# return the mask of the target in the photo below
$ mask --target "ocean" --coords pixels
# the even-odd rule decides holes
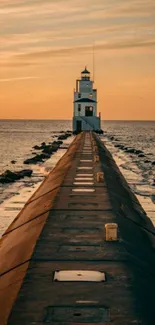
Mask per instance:
[[[34,169],[31,178],[27,177],[12,184],[0,184],[0,237],[22,208],[28,199],[42,182],[45,177],[54,167],[57,162],[63,155],[74,138],[73,135],[64,141],[60,149],[47,160],[43,163],[28,166],[23,164],[24,160],[33,156],[36,151],[32,148],[36,145],[40,145],[43,141],[47,143],[56,140],[62,131],[72,130],[72,122],[65,120],[0,120],[0,140],[1,146],[0,175],[7,170],[17,171],[28,168]],[[104,121],[101,126],[105,133],[101,138],[105,143],[107,147],[111,152],[121,171],[127,180],[130,186],[153,223],[155,224],[155,122],[115,121]],[[141,154],[132,153],[133,149],[141,151]],[[10,163],[15,160],[15,164]]]

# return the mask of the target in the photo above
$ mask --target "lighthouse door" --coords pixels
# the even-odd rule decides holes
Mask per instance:
[[[76,121],[76,130],[77,132],[81,132],[82,128],[82,121]]]

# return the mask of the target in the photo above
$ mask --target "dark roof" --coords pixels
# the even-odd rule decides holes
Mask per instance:
[[[85,74],[90,74],[90,73],[85,66],[85,70],[84,70],[80,73]]]
[[[91,103],[89,102],[95,103],[96,101],[89,98],[82,98],[74,101],[78,103],[84,102],[88,102]]]

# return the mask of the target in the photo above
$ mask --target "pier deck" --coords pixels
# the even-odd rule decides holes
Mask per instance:
[[[23,242],[21,246],[21,250],[16,258],[12,257],[11,266],[5,266],[1,277],[0,287],[9,278],[13,287],[13,291],[18,292],[19,288],[17,284],[22,285],[15,303],[16,294],[12,292],[9,286],[5,288],[4,301],[10,293],[8,308],[13,308],[7,323],[6,315],[10,313],[5,307],[2,298],[0,324],[16,325],[20,324],[28,325],[32,324],[41,325],[47,324],[58,325],[101,324],[109,325],[154,324],[153,320],[148,318],[147,307],[143,315],[143,301],[140,291],[141,282],[145,287],[145,276],[141,270],[141,263],[137,262],[134,266],[130,256],[134,247],[131,241],[129,252],[126,248],[124,237],[127,236],[127,244],[132,233],[126,235],[126,230],[119,219],[113,198],[110,194],[111,188],[107,185],[108,175],[103,181],[97,182],[97,173],[106,170],[106,155],[101,152],[98,144],[100,140],[96,140],[96,136],[89,132],[81,134],[73,145],[74,153],[70,152],[64,161],[65,171],[63,175],[58,168],[57,176],[50,176],[28,202],[26,208],[9,228],[3,237],[4,245],[7,245],[7,237],[10,242],[24,233],[24,243],[28,248],[27,252],[23,251]],[[118,241],[106,241],[105,234],[105,227],[106,223],[116,223],[120,224]],[[105,276],[105,280],[90,279],[91,273],[84,274],[83,271],[99,271],[98,275]],[[150,222],[145,220],[145,231],[151,233],[153,229]],[[61,271],[70,271],[65,280]],[[97,155],[101,156],[99,162],[95,162],[94,157]],[[142,266],[144,262],[145,273],[148,268],[142,257]],[[133,219],[127,226],[130,232]],[[114,185],[117,180],[112,177],[111,181]],[[137,274],[140,279],[140,285],[137,284]],[[76,276],[76,281],[71,281],[72,276]],[[134,259],[138,262],[140,258],[136,255]],[[137,201],[133,199],[134,205],[138,206]],[[29,234],[30,228],[34,229],[33,233]],[[17,240],[16,248],[21,243]],[[150,274],[154,282],[154,274]],[[34,236],[37,241],[35,246]],[[77,271],[73,275],[71,271]],[[8,249],[7,255],[11,254]],[[139,236],[138,230],[135,234]],[[121,235],[121,228],[124,234]],[[138,208],[142,214],[141,208]],[[86,281],[83,280],[86,275]]]

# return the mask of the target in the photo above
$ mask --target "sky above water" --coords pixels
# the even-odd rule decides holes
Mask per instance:
[[[149,0],[62,0],[0,0],[0,118],[21,119],[72,119],[73,105],[73,90],[75,86],[75,80],[80,77],[80,72],[86,64],[88,69],[93,72],[93,45],[95,54],[95,67],[94,71],[95,86],[98,90],[98,112],[102,112],[102,119],[155,120],[155,0]]]

